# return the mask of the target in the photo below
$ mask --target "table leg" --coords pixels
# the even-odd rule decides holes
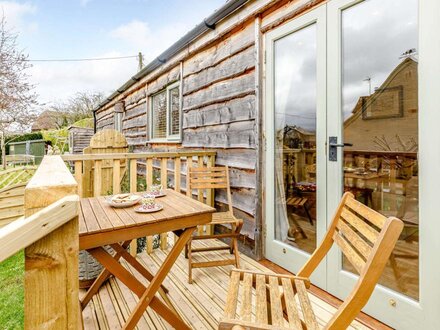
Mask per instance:
[[[92,298],[99,290],[103,283],[108,279],[111,274],[105,267],[103,270],[88,290],[86,294],[81,301],[81,308],[84,309]],[[121,246],[121,248],[125,250],[129,245],[131,241],[130,239],[129,241],[125,241]],[[121,258],[122,254],[121,254],[116,251],[116,254],[112,257],[117,261]]]
[[[158,306],[158,303],[154,303],[154,308],[152,304],[155,295],[163,281],[188,241],[191,238],[192,234],[196,227],[192,227],[184,230],[182,234],[172,248],[161,266],[159,270],[150,283],[148,287],[143,293],[135,309],[129,318],[123,329],[134,329],[140,318],[149,305],[159,314],[163,317],[171,317],[166,313],[169,311],[174,314],[174,313],[165,306]],[[191,329],[181,319],[171,316],[173,319],[171,325],[177,329]]]
[[[147,279],[150,283],[153,278],[153,275],[134,257],[129,253],[119,244],[115,243],[110,245],[116,252],[120,253],[122,257],[146,279]],[[168,289],[162,285],[161,284],[161,289],[166,293],[168,293]]]
[[[134,257],[129,253],[119,244],[115,243],[115,244],[110,245],[114,250],[121,254],[124,259],[134,268],[150,282],[152,281],[153,275]],[[168,290],[162,283],[159,289],[159,293],[162,298],[169,307],[178,315],[177,311],[167,296]]]
[[[126,269],[118,262],[105,250],[101,247],[89,250],[89,253],[93,255],[108,271],[116,277],[128,287],[132,291],[140,298],[147,288],[131,273]],[[183,322],[171,302],[166,295],[162,287],[159,287],[159,292],[166,303],[164,304],[154,296],[152,300],[151,307],[155,310],[157,308],[162,311],[166,309],[167,318],[175,322],[176,317],[182,322]],[[169,307],[165,306],[169,304]]]

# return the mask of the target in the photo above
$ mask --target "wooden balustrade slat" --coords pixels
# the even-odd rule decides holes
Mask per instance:
[[[102,160],[95,160],[94,163],[94,185],[93,183],[94,191],[94,196],[101,196],[102,178]]]
[[[120,169],[121,171],[120,165],[120,161],[119,159],[115,159],[113,162],[113,194],[119,194],[121,191],[121,184]]]
[[[188,157],[187,158],[187,170],[186,187],[186,195],[190,197],[192,197],[192,193],[191,189],[189,189],[190,184],[189,183],[189,176],[188,174],[191,168],[192,168],[193,162],[192,156]]]
[[[181,158],[179,157],[177,157],[174,162],[174,187],[175,191],[180,192],[181,186]]]
[[[153,159],[151,158],[147,158],[146,161],[146,181],[147,189],[148,191],[151,187],[153,183]],[[149,235],[146,239],[146,250],[148,254],[152,253],[153,251],[153,237]]]
[[[83,181],[82,179],[83,171],[83,162],[80,160],[74,162],[74,168],[75,172],[74,173],[75,178],[78,185],[78,195],[81,197],[83,197],[83,189],[82,185]]]
[[[137,192],[137,159],[131,159],[130,162],[130,192],[132,193]]]
[[[147,190],[149,190],[150,189],[153,182],[153,159],[150,158],[146,160],[146,180]]]
[[[130,159],[130,192],[133,193],[137,192],[137,159]],[[130,253],[132,256],[136,256],[137,252],[137,240],[135,239],[131,241],[130,246]]]

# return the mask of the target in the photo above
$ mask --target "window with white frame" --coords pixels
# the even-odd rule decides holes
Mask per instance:
[[[180,140],[180,88],[179,83],[174,83],[150,97],[149,125],[150,131],[150,140],[171,141],[176,141]]]

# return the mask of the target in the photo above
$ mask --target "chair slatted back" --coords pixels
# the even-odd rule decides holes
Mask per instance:
[[[328,252],[335,242],[343,254],[353,266],[359,274],[358,280],[352,291],[324,329],[342,329],[347,328],[368,301],[385,267],[403,228],[403,221],[393,217],[388,218],[357,201],[351,193],[345,193],[341,201],[325,238],[302,269],[298,272],[298,276],[309,277]]]
[[[229,173],[228,166],[223,167],[193,167],[189,169],[189,185],[190,189],[198,189],[198,197],[199,201],[203,202],[204,198],[204,190],[215,189],[226,189],[229,209],[230,212],[232,212],[232,200],[230,188],[229,177]]]
[[[374,246],[378,241],[381,232],[387,222],[387,218],[354,199],[352,196],[347,196],[345,202],[342,206],[339,217],[336,221],[336,227],[333,236],[333,240],[341,249],[345,256],[361,275],[364,271],[368,261],[372,255]]]

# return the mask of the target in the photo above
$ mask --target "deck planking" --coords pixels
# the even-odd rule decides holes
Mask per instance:
[[[170,290],[168,296],[185,322],[194,329],[217,329],[218,323],[223,314],[229,281],[229,274],[233,266],[193,269],[193,284],[188,284],[187,259],[181,254],[163,284]],[[88,305],[83,312],[84,324],[84,329],[120,329],[127,319],[131,310],[135,307],[138,297],[117,279],[111,278],[101,289]],[[155,312],[148,308],[139,322],[136,329],[173,329],[170,325],[157,316]],[[138,260],[148,269],[156,273],[166,256],[168,249],[164,251],[157,249],[150,256],[144,252],[138,255]],[[323,326],[335,311],[335,308],[309,293],[319,324]],[[272,272],[261,264],[241,253],[241,267],[246,269]],[[194,255],[194,259],[198,261],[207,261],[217,257],[223,251],[212,251],[212,252]],[[218,240],[194,241],[194,246],[202,247],[224,244]],[[133,273],[142,283],[146,285],[146,280],[126,263],[122,261],[129,271]],[[357,321],[354,321],[350,329],[370,329]],[[257,303],[254,291],[252,297],[252,304]],[[168,241],[169,245],[173,244],[173,238],[170,234]],[[239,309],[241,306],[241,294],[238,303]],[[255,315],[251,315],[252,319],[255,319]]]

